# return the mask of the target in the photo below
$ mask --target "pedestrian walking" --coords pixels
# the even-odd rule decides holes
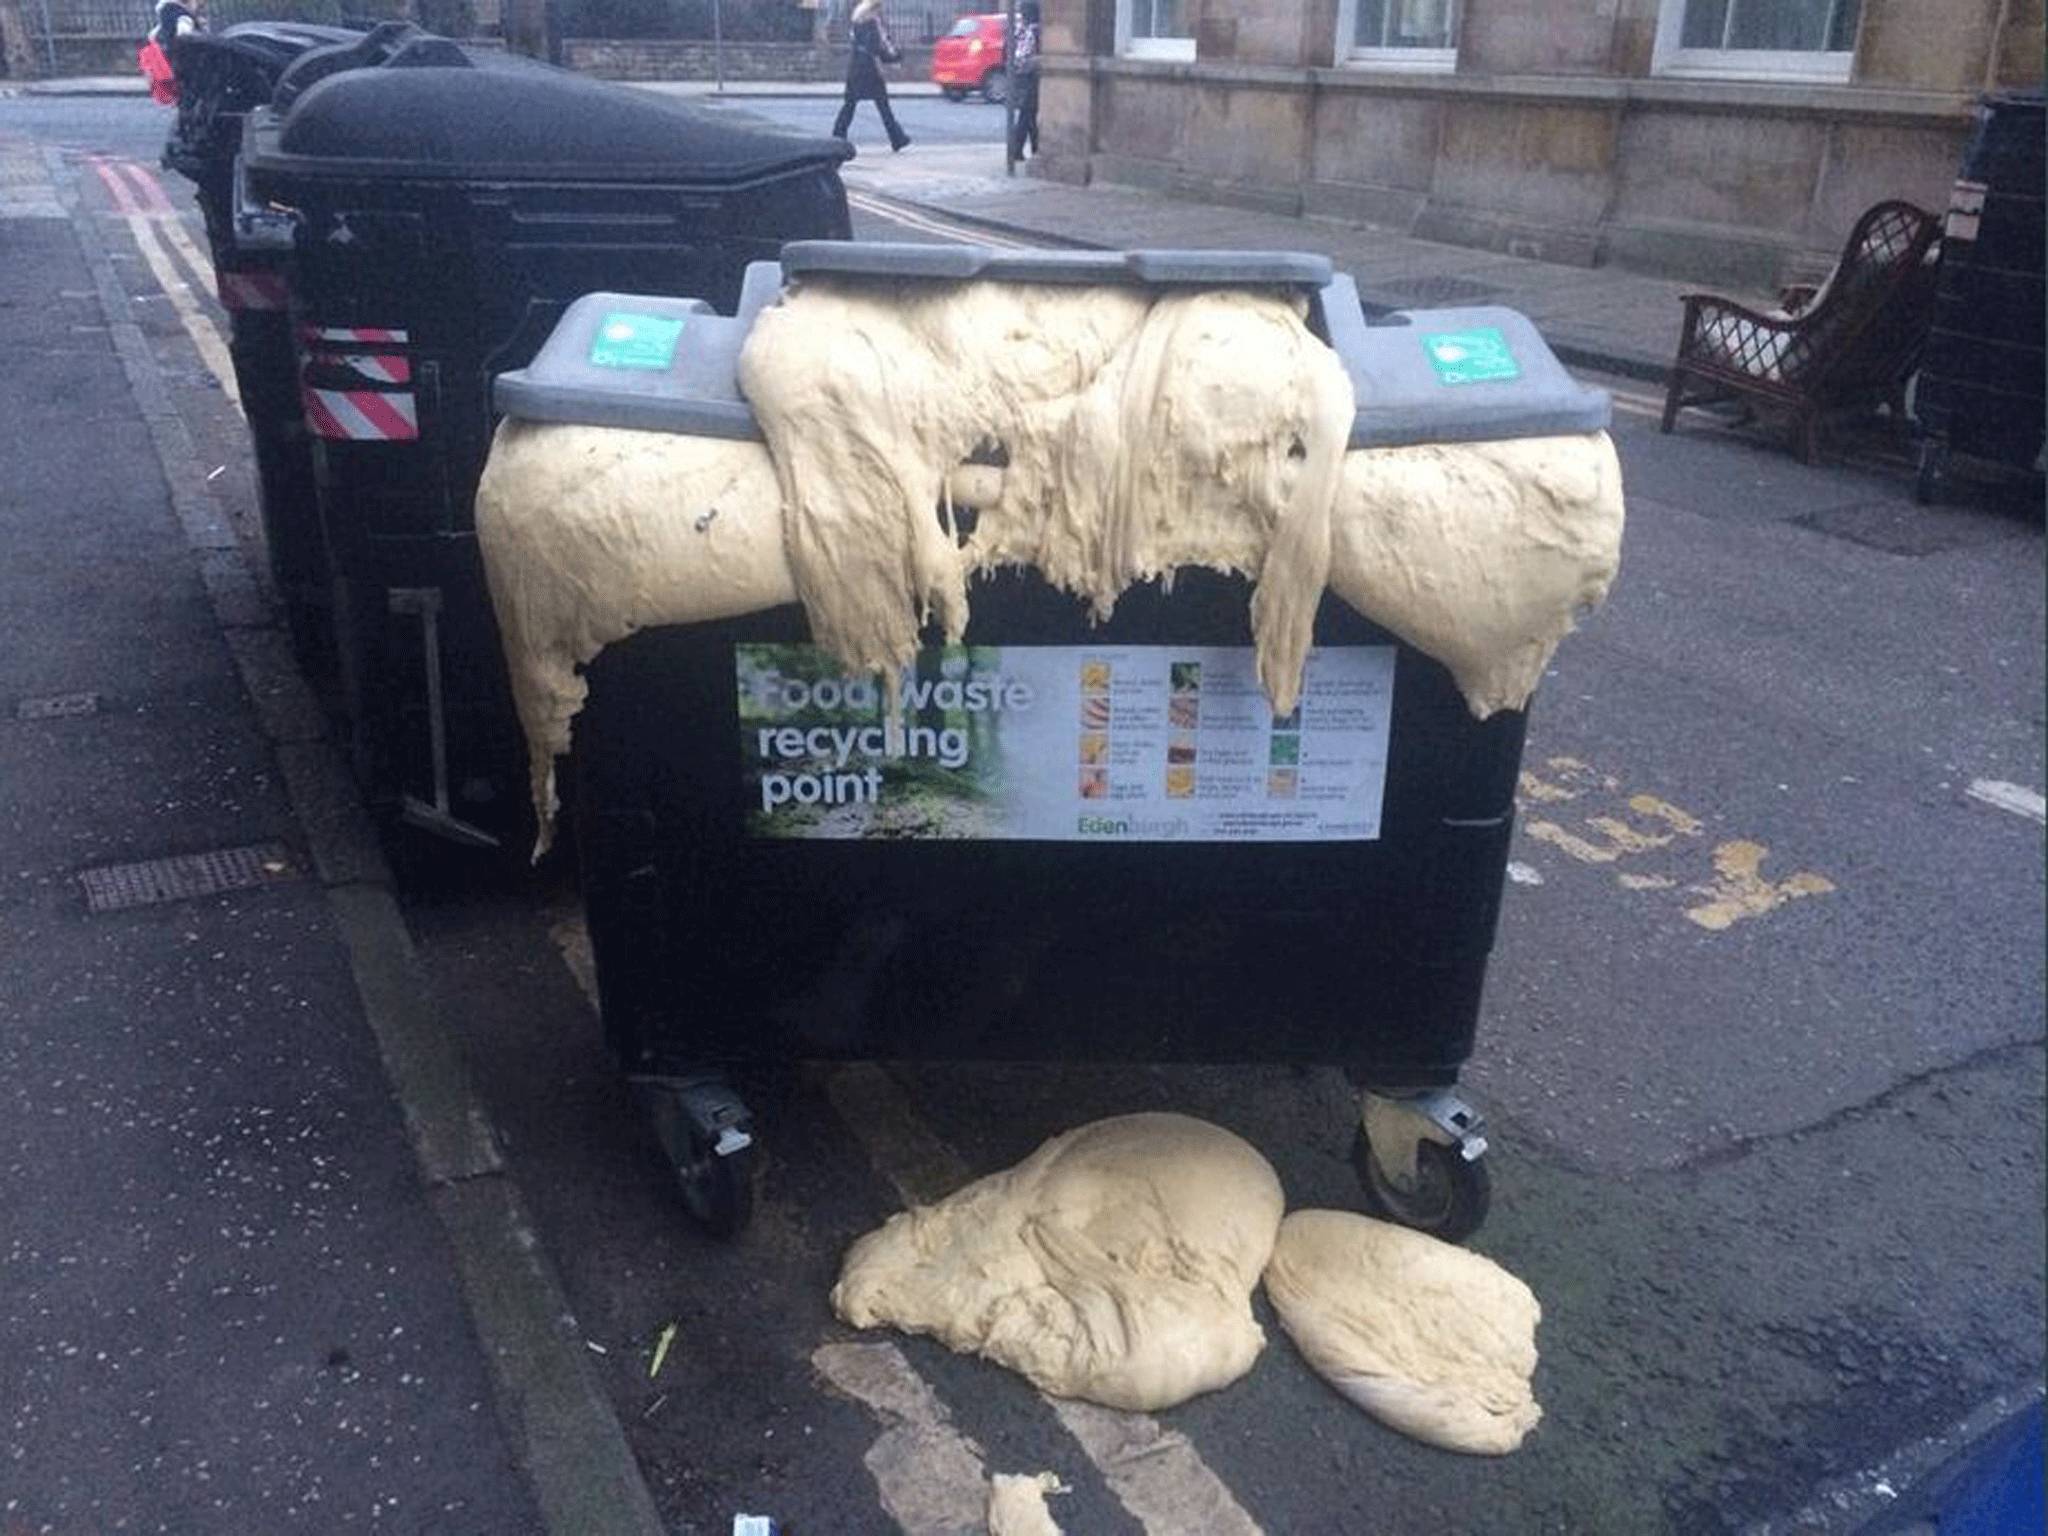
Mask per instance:
[[[1011,145],[1012,159],[1024,159],[1027,142],[1032,158],[1038,155],[1038,120],[1041,0],[1021,0],[1017,12],[1017,27],[1011,42],[1009,63],[1011,74],[1010,88],[1015,106]]]
[[[845,139],[858,102],[867,99],[875,104],[893,151],[900,151],[911,142],[892,111],[881,65],[899,61],[900,53],[889,36],[881,14],[881,0],[858,0],[851,14],[850,54],[843,102],[832,129],[833,135]]]
[[[193,0],[189,6],[180,0],[159,0],[154,12],[154,23],[137,53],[138,65],[148,83],[152,100],[163,105],[175,105],[178,100],[178,86],[170,56],[175,39],[201,29],[205,0]]]

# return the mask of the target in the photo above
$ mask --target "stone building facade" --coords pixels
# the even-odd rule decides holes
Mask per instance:
[[[1862,208],[1889,196],[1943,208],[1979,92],[2042,82],[2043,0],[1044,0],[1041,175],[1156,187],[1227,203],[1324,216],[1549,260],[1634,268],[1764,286],[1826,266]]]

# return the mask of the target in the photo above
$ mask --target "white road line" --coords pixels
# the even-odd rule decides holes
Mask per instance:
[[[954,1428],[950,1412],[893,1343],[842,1342],[823,1345],[811,1355],[813,1366],[829,1384],[863,1404],[887,1425],[863,1457],[886,1512],[907,1536],[959,1536],[984,1529],[989,1485],[980,1448]]]
[[[1167,1428],[1149,1416],[1109,1409],[1081,1401],[1048,1399],[1058,1418],[1094,1462],[1125,1509],[1149,1531],[1164,1536],[1199,1533],[1203,1536],[1262,1536],[1260,1529],[1181,1432]]]
[[[1113,1494],[1152,1536],[1263,1536],[1260,1528],[1185,1436],[1143,1415],[1047,1397],[1055,1414],[1102,1474]],[[960,1524],[913,1526],[903,1510],[924,1508],[912,1484],[956,1490],[964,1478],[960,1451],[947,1442],[948,1434],[974,1457],[975,1478],[982,1476],[979,1454],[951,1428],[943,1406],[894,1345],[825,1345],[813,1354],[813,1363],[828,1380],[893,1421],[865,1459],[890,1512],[913,1536],[962,1529]],[[894,1079],[879,1066],[864,1063],[831,1067],[823,1087],[835,1110],[859,1139],[875,1167],[909,1204],[931,1203],[967,1183],[973,1171],[959,1154],[925,1126]],[[548,933],[593,1009],[597,1000],[587,929],[581,917],[571,914],[553,920]],[[984,1512],[979,1506],[964,1529],[976,1530]],[[947,1492],[940,1507],[951,1509],[955,1492]],[[910,1385],[895,1375],[899,1363]]]
[[[1047,1397],[1048,1405],[1101,1473],[1118,1502],[1154,1536],[1261,1536],[1260,1528],[1186,1437],[1146,1415]],[[833,1069],[825,1085],[829,1099],[869,1154],[872,1163],[909,1203],[927,1203],[967,1183],[971,1171],[963,1159],[923,1124],[896,1082],[880,1067],[863,1064]]]
[[[1968,795],[1979,802],[2024,818],[2038,825],[2048,824],[2048,802],[2040,793],[2010,782],[1979,779],[1971,783],[1966,791]]]
[[[862,1142],[874,1166],[895,1188],[906,1204],[932,1204],[972,1180],[972,1171],[962,1158],[923,1124],[894,1078],[876,1064],[858,1063],[831,1068],[824,1090],[837,1113]]]

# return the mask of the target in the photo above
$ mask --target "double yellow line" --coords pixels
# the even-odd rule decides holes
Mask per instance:
[[[200,358],[238,413],[242,409],[231,356],[220,332],[194,295],[193,284],[179,274],[180,261],[203,292],[214,287],[215,276],[211,261],[200,252],[184,228],[180,217],[157,178],[140,163],[114,157],[94,156],[89,160],[127,226],[155,281],[171,304]],[[175,262],[165,248],[166,242],[179,260]]]
[[[980,245],[1006,250],[1027,250],[1040,248],[1034,243],[948,220],[867,192],[849,190],[847,194],[849,206],[906,228],[933,235],[950,242]]]

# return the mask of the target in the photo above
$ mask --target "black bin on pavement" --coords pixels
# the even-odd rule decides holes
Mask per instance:
[[[978,823],[971,796],[894,817],[853,773],[814,773],[814,795],[769,780],[782,731],[881,722],[878,707],[847,705],[841,668],[813,648],[801,607],[640,633],[598,655],[575,729],[574,788],[584,897],[608,1042],[646,1091],[693,1216],[719,1232],[745,1222],[751,1117],[717,1069],[795,1059],[1326,1063],[1345,1066],[1360,1084],[1422,1106],[1450,1138],[1418,1147],[1425,1186],[1408,1195],[1389,1188],[1359,1144],[1368,1195],[1383,1212],[1456,1238],[1477,1224],[1487,1201],[1477,1117],[1446,1093],[1471,1051],[1508,854],[1526,716],[1474,720],[1447,670],[1329,596],[1319,610],[1301,708],[1276,722],[1253,674],[1247,583],[1186,568],[1170,584],[1132,587],[1100,626],[1078,599],[1015,570],[976,582],[964,645],[920,654],[903,723],[973,764],[1000,760],[1007,789],[1043,778],[1013,801],[1030,825]],[[1201,252],[994,255],[969,249],[851,246],[786,252],[784,270],[1052,281],[1240,282],[1307,288],[1315,322],[1351,370],[1361,405],[1352,447],[1594,431],[1609,424],[1608,397],[1572,382],[1524,317],[1500,308],[1415,311],[1365,325],[1354,286],[1319,257]],[[671,317],[660,301],[599,294],[571,311],[533,367],[498,381],[508,416],[732,438],[749,431],[730,367],[745,320],[700,324],[674,305],[684,349],[668,372],[610,381],[589,361],[603,325]],[[1512,357],[1519,379],[1446,390],[1424,345],[1474,338]],[[988,688],[1020,683],[1045,728],[987,712]],[[946,681],[983,684],[982,712],[943,706]],[[1146,788],[1141,802],[1090,796],[1129,781]],[[1194,797],[1209,773],[1227,796]]]
[[[299,399],[313,443],[325,544],[333,568],[337,643],[359,777],[371,794],[413,824],[463,842],[523,846],[531,833],[523,754],[473,534],[473,498],[492,435],[491,376],[528,362],[570,300],[605,287],[697,296],[730,313],[749,262],[770,258],[791,238],[843,238],[851,231],[838,167],[850,153],[844,144],[739,126],[706,109],[489,51],[418,37],[306,57],[281,81],[274,106],[249,117],[242,156],[249,198],[292,210],[291,315],[297,334]]]
[[[270,101],[284,70],[309,51],[353,43],[359,34],[335,27],[281,22],[254,22],[179,38],[171,54],[180,89],[177,117],[163,152],[164,164],[194,182],[207,233],[219,300],[230,318],[230,353],[256,459],[259,505],[271,573],[301,663],[317,672],[331,659],[330,582],[320,530],[310,441],[304,429],[286,295],[285,263],[290,251],[290,225],[244,210],[238,229],[235,185],[245,117]]]
[[[1985,96],[1952,193],[1942,242],[1935,314],[1916,387],[1915,415],[1924,433],[1916,492],[1923,503],[1935,495],[1952,453],[2017,469],[2037,467],[2044,440],[2044,369],[2044,229],[2044,180],[2048,180],[2044,95],[2038,91]]]

